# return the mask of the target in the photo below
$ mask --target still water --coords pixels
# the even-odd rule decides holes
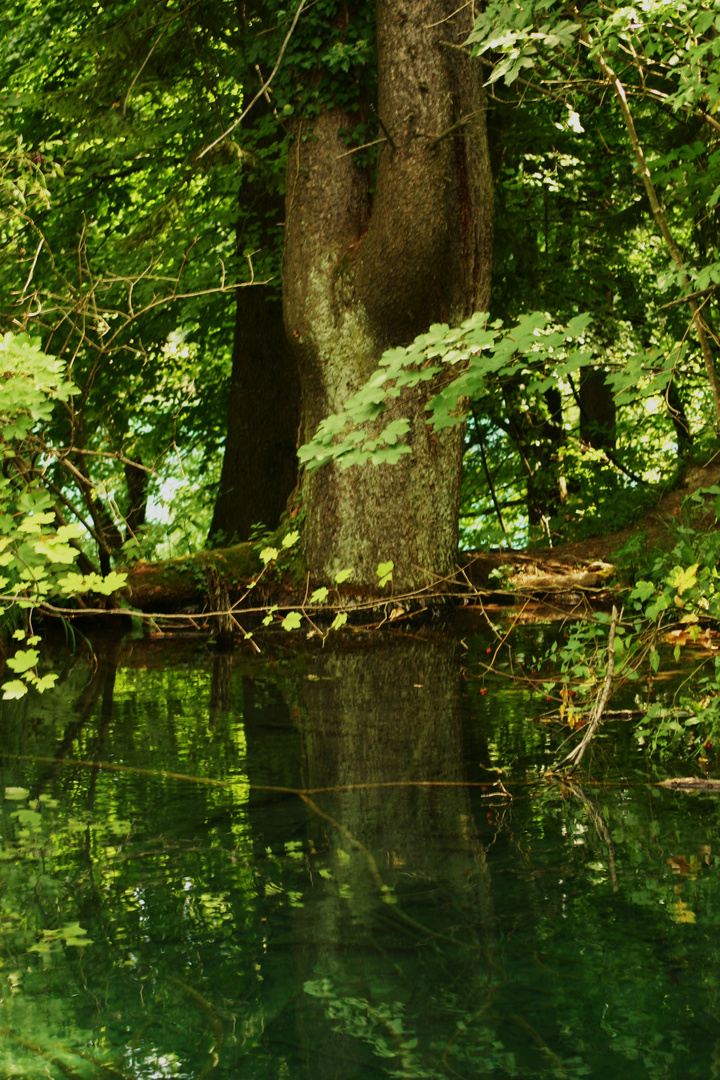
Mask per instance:
[[[0,930],[0,1076],[29,1078],[242,1078],[246,1080],[381,1080],[385,1078],[720,1078],[720,845],[717,798],[658,789],[657,780],[693,770],[645,758],[626,723],[613,726],[585,762],[583,787],[563,788],[542,778],[565,734],[537,719],[547,706],[537,690],[504,677],[482,677],[487,643],[479,637],[395,635],[374,648],[220,656],[194,642],[100,644],[93,663],[76,656],[56,692],[4,706],[0,719]],[[525,631],[528,649],[544,630]]]

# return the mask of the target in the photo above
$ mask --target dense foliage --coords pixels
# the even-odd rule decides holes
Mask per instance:
[[[372,5],[350,11],[330,0],[298,12],[275,3],[178,6],[146,2],[112,6],[17,3],[0,58],[3,86],[3,321],[7,329],[34,327],[46,351],[66,364],[80,393],[44,428],[48,443],[65,447],[79,477],[55,464],[38,471],[86,522],[104,571],[115,558],[198,546],[207,528],[225,429],[235,284],[280,279],[285,161],[294,123],[336,103],[358,117],[346,140],[358,168],[371,168],[379,124],[373,94]],[[492,96],[489,118],[496,172],[496,247],[491,317],[508,326],[532,310],[557,328],[588,312],[586,370],[556,371],[552,355],[540,380],[513,363],[500,368],[493,392],[476,386],[468,439],[462,522],[466,544],[530,535],[571,536],[599,512],[617,516],[619,488],[631,513],[651,499],[644,489],[671,481],[689,457],[708,458],[715,444],[708,371],[684,296],[698,300],[707,350],[715,347],[712,316],[720,273],[716,244],[718,145],[715,7],[649,3],[638,9],[495,3],[482,12],[467,43],[488,75]],[[639,146],[682,262],[674,261],[636,165]],[[626,98],[624,106],[608,72],[615,73]]]
[[[343,136],[357,168],[373,173],[377,143],[387,138],[376,106],[373,5],[251,3],[76,5],[18,2],[0,52],[3,134],[0,149],[0,324],[5,332],[4,399],[13,398],[15,415],[5,419],[3,477],[6,545],[19,543],[26,514],[40,514],[38,543],[71,544],[85,586],[140,557],[188,551],[203,544],[208,527],[226,426],[227,390],[238,288],[279,292],[286,160],[306,121],[337,105],[358,120]],[[461,534],[466,546],[572,538],[628,522],[692,464],[707,462],[716,451],[720,400],[715,373],[720,149],[717,4],[645,3],[637,8],[496,2],[486,5],[466,43],[487,77],[496,199],[495,259],[491,308],[459,327],[436,325],[409,346],[390,348],[365,387],[299,453],[305,465],[389,463],[406,454],[404,419],[382,426],[385,403],[403,393],[432,390],[429,419],[434,428],[467,422]],[[654,589],[696,564],[714,575],[715,554],[703,550],[656,572]],[[42,596],[58,595],[58,575],[50,569]],[[10,358],[21,355],[27,367],[19,383]]]

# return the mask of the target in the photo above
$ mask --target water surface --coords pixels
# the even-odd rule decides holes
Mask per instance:
[[[546,705],[537,691],[504,677],[481,678],[487,642],[479,637],[393,635],[373,649],[350,645],[302,654],[216,655],[204,647],[148,643],[100,646],[93,664],[76,657],[57,692],[3,707],[0,725],[0,792],[5,791],[0,828],[0,1075],[24,1077],[151,1077],[345,1080],[454,1077],[720,1077],[718,815],[715,797],[668,792],[654,785],[666,772],[640,752],[627,725],[615,725],[593,750],[582,787],[551,784],[542,778],[564,735],[538,719]]]

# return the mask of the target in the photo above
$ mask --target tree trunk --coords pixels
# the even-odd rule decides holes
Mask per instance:
[[[299,384],[295,359],[285,337],[281,300],[270,297],[268,286],[258,285],[238,289],[227,441],[219,489],[210,531],[211,542],[221,546],[233,541],[248,540],[253,524],[261,523],[270,529],[276,528],[289,496],[297,482],[297,437],[299,418]]]
[[[125,518],[125,541],[135,536],[146,522],[146,517],[149,481],[149,473],[139,466],[143,462],[137,457],[137,452],[133,451],[139,463],[138,466],[127,461],[124,465],[124,472],[128,494],[128,508]]]
[[[682,397],[675,381],[671,380],[668,386],[666,394],[666,404],[676,433],[678,453],[678,457],[682,458],[688,455],[693,445],[693,434],[686,414]]]
[[[492,191],[480,65],[440,42],[464,40],[471,25],[470,11],[445,0],[377,0],[378,118],[386,141],[380,145],[374,195],[370,175],[355,165],[337,129],[352,127],[351,117],[338,107],[330,107],[312,119],[299,121],[288,160],[283,291],[286,330],[297,356],[302,392],[301,438],[309,439],[324,416],[338,411],[372,372],[385,348],[407,344],[434,321],[454,322],[488,306],[492,247]],[[434,435],[425,423],[424,399],[417,393],[393,404],[412,421],[407,440],[413,451],[396,465],[352,467],[344,472],[332,465],[303,476],[304,548],[312,582],[332,579],[337,569],[352,567],[354,583],[374,589],[378,562],[393,559],[395,589],[415,588],[453,571],[456,553],[463,438],[462,426]]]
[[[241,196],[236,231],[237,253],[258,247],[259,273],[276,280],[268,285],[249,285],[237,290],[228,427],[221,477],[208,539],[215,547],[249,539],[253,525],[261,524],[271,531],[276,528],[298,479],[297,442],[300,411],[300,388],[296,360],[285,336],[282,303],[276,283],[280,260],[278,246],[284,211],[283,195],[277,190],[277,179],[260,154],[243,157]],[[261,99],[256,108],[256,116],[261,117],[271,114],[270,99]],[[247,12],[241,12],[241,20],[247,28]]]
[[[614,450],[616,442],[616,409],[614,397],[606,382],[604,370],[593,368],[585,368],[582,373],[579,393],[580,415],[580,434],[582,439],[596,450]]]

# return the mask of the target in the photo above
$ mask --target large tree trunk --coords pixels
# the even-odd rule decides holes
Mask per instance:
[[[288,162],[283,290],[286,330],[297,355],[302,391],[302,438],[311,438],[320,420],[339,409],[372,372],[385,348],[406,344],[435,321],[456,321],[488,306],[492,242],[492,192],[480,65],[440,42],[464,41],[471,24],[468,8],[455,15],[453,0],[377,0],[378,118],[387,139],[380,147],[374,197],[370,197],[372,177],[355,166],[337,129],[352,127],[351,118],[339,108],[329,108],[313,119],[299,122]],[[393,559],[395,589],[416,588],[455,568],[463,435],[462,426],[434,435],[425,423],[424,400],[418,395],[396,403],[412,421],[407,439],[413,451],[396,465],[354,467],[343,472],[332,465],[302,478],[305,554],[313,581],[328,580],[339,568],[352,567],[354,583],[375,588],[377,563]]]

